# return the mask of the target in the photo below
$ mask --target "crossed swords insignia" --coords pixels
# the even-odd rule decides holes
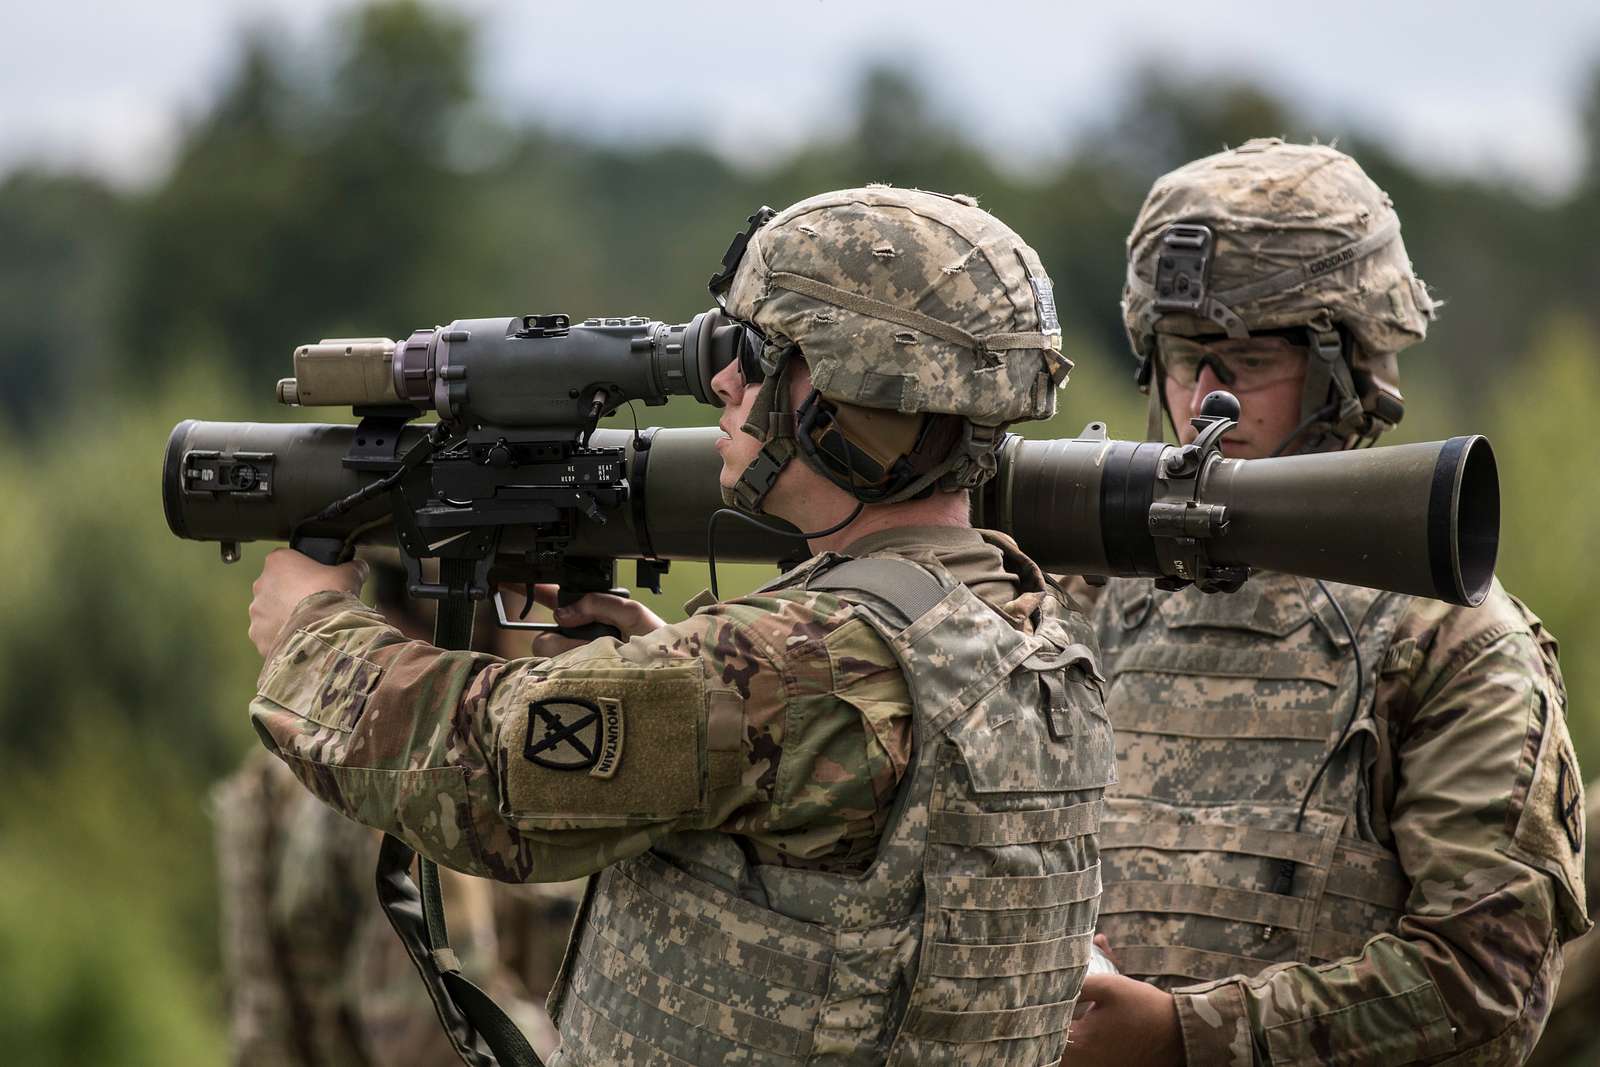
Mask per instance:
[[[586,700],[568,697],[534,702],[529,704],[528,729],[523,751],[525,758],[539,766],[559,771],[578,771],[591,769],[599,759],[601,723],[599,707]]]

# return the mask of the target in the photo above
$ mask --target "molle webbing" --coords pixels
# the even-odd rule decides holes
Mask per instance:
[[[1376,682],[1406,598],[1329,585],[1351,618],[1361,645],[1361,708],[1351,709],[1356,693],[1348,637],[1324,616],[1333,609],[1317,589],[1270,574],[1252,602],[1177,594],[1117,625],[1119,603],[1106,602],[1112,683],[1106,692],[1125,771],[1098,838],[1107,878],[1100,916],[1126,974],[1154,979],[1166,988],[1258,972],[1274,962],[1316,963],[1359,953],[1368,938],[1395,930],[1412,889],[1396,858],[1370,839],[1364,820],[1364,768],[1383,727],[1373,716]],[[1354,710],[1353,725],[1297,830],[1295,821],[1305,783]],[[1294,864],[1293,895],[1274,891],[1282,862]],[[1114,599],[1141,592],[1126,585],[1112,590]]]
[[[1143,643],[1131,646],[1113,658],[1113,674],[1135,671],[1180,675],[1201,674],[1214,677],[1273,680],[1305,680],[1319,682],[1331,687],[1339,684],[1341,677],[1338,664],[1324,655],[1305,651],[1259,648],[1243,648],[1211,643],[1186,645]]]
[[[1293,740],[1325,743],[1331,734],[1336,716],[1332,709],[1309,713],[1285,709],[1259,708],[1234,709],[1186,707],[1180,704],[1142,705],[1118,716],[1118,729],[1164,736],[1215,739]]]
[[[1018,908],[1042,908],[1094,899],[1101,892],[1100,869],[1096,866],[1085,869],[1031,877],[1002,876],[994,877],[951,876],[928,888],[929,903],[957,903],[966,909],[1003,911]]]
[[[1070,1015],[1076,1000],[1075,996],[1064,1001],[1005,1010],[952,1012],[916,1007],[908,1011],[901,1031],[907,1036],[958,1044],[969,1044],[1028,1038],[1045,1038],[1061,1033],[1063,1018]]]
[[[971,1062],[1047,1063],[1058,1059],[1090,945],[1100,872],[1091,838],[1103,809],[1098,792],[1109,772],[1109,741],[1103,768],[1053,753],[1062,775],[1097,779],[1082,789],[1011,761],[994,732],[1022,747],[1052,744],[1038,709],[1039,669],[1023,662],[1054,642],[1026,635],[944,572],[898,558],[825,559],[778,584],[833,592],[852,603],[893,652],[910,689],[915,745],[871,868],[857,876],[750,862],[744,852],[716,835],[686,834],[607,870],[595,881],[551,1008],[563,1036],[560,1067],[622,1062],[655,1065],[713,1064],[954,1067]]]
[[[894,984],[915,942],[915,906],[920,897],[926,819],[890,820],[871,875],[858,879],[787,867],[747,867],[729,878],[763,887],[748,900],[679,866],[678,855],[692,857],[692,838],[673,843],[673,860],[651,851],[608,868],[595,881],[551,1006],[564,1041],[558,1063],[576,1067],[620,1062],[667,1065],[741,1063],[793,1067],[821,1057],[834,1064],[880,1063],[897,1021],[889,1016]],[[879,616],[904,615],[889,627],[896,632],[944,599],[945,587],[922,567],[891,560],[887,569],[858,570],[865,578],[892,573]],[[925,806],[934,780],[933,763],[915,758],[900,788]],[[781,912],[755,902],[761,897],[794,905]],[[804,570],[787,581],[802,580],[812,572]],[[846,919],[864,929],[840,928]]]
[[[1122,973],[1133,976],[1177,978],[1185,984],[1214,981],[1236,975],[1253,975],[1264,969],[1263,961],[1255,957],[1177,946],[1132,944],[1116,947],[1116,957]]]
[[[1173,825],[1160,821],[1105,820],[1101,825],[1100,838],[1102,853],[1138,847],[1159,851],[1220,852],[1288,860],[1301,864],[1315,863],[1321,847],[1318,838],[1309,834],[1232,825],[1209,824]],[[1343,840],[1335,846],[1327,887],[1330,893],[1393,909],[1403,908],[1411,886],[1398,862],[1391,857],[1375,857],[1367,850]]]
[[[1037,941],[991,945],[931,944],[925,951],[921,965],[931,974],[944,977],[973,978],[989,975],[1007,975],[1033,973],[1085,966],[1090,958],[1093,931],[1080,931]]]
[[[1108,915],[1134,912],[1201,915],[1227,920],[1256,923],[1283,929],[1299,929],[1305,909],[1305,899],[1259,890],[1239,889],[1220,886],[1144,881],[1125,881],[1108,885],[1102,898],[1101,913]]]
[[[979,846],[1028,843],[1066,838],[1093,832],[1100,825],[1103,801],[1089,801],[1060,807],[1027,811],[987,813],[968,813],[940,810],[932,814],[928,838],[939,843]]]

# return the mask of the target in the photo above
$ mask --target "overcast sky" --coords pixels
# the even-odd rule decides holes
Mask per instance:
[[[482,84],[505,113],[616,138],[701,137],[730,155],[757,158],[839,125],[861,64],[879,58],[918,70],[939,105],[990,150],[1025,164],[1063,153],[1073,134],[1109,113],[1134,67],[1154,61],[1186,73],[1251,75],[1335,131],[1354,127],[1381,136],[1408,157],[1450,170],[1510,178],[1541,192],[1560,193],[1581,163],[1576,103],[1600,54],[1600,0],[1465,0],[1456,3],[1356,0],[1319,4],[1263,0],[1122,0],[986,3],[969,0],[793,0],[780,4],[741,0],[591,0],[587,3],[450,0],[449,5],[481,16]],[[240,27],[265,22],[304,48],[350,0],[0,0],[0,32],[8,46],[0,71],[0,171],[28,159],[89,166],[132,184],[160,175],[184,117],[204,108],[235,56]]]

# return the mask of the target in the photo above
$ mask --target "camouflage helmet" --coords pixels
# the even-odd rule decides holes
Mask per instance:
[[[1051,417],[1071,363],[1062,354],[1051,283],[1036,253],[1016,233],[967,197],[871,185],[813,196],[757,224],[725,285],[725,308],[730,315],[753,325],[765,338],[763,365],[772,381],[780,355],[799,352],[806,360],[816,394],[835,404],[883,412],[961,416],[968,429],[941,468],[892,496],[900,500],[936,483],[944,489],[977,485],[994,471],[993,451],[1003,427],[1017,420]]]
[[[1127,239],[1128,265],[1122,304],[1123,318],[1136,354],[1146,354],[1157,331],[1192,336],[1312,325],[1324,329],[1341,326],[1355,344],[1351,354],[1355,364],[1393,381],[1396,353],[1423,338],[1436,308],[1406,255],[1393,203],[1352,158],[1328,146],[1290,144],[1268,137],[1192,162],[1156,180]],[[1173,224],[1203,224],[1214,234],[1202,308],[1175,310],[1156,293],[1162,238]]]

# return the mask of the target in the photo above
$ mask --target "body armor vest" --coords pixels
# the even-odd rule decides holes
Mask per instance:
[[[974,1063],[1035,1067],[1058,1060],[1090,950],[1101,877],[1094,840],[1104,786],[1112,776],[1112,740],[1093,680],[1098,673],[1087,623],[1047,595],[1034,636],[1024,634],[945,571],[891,558],[823,556],[770,586],[826,589],[857,605],[894,652],[910,689],[913,708],[913,754],[871,867],[855,876],[755,863],[732,835],[714,832],[678,833],[641,856],[612,866],[593,879],[550,1007],[564,1042],[551,1067],[598,1064],[925,1065]]]
[[[1106,884],[1099,922],[1123,971],[1169,989],[1240,974],[1254,975],[1270,964],[1288,961],[1315,963],[1359,954],[1366,939],[1395,929],[1410,889],[1393,852],[1378,842],[1372,827],[1370,777],[1384,723],[1375,715],[1376,684],[1408,596],[1350,587],[1264,573],[1233,594],[1163,593],[1146,581],[1113,581],[1095,613],[1110,674],[1106,708],[1116,730],[1120,783],[1109,791],[1101,841]],[[1325,753],[1339,745],[1313,792],[1297,830],[1297,813]],[[1329,596],[1343,608],[1359,644],[1360,684],[1350,638]]]

